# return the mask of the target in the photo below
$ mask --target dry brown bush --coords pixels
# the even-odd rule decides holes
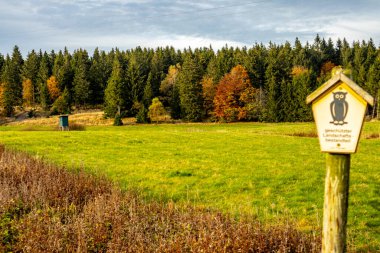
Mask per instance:
[[[366,137],[364,138],[369,139],[379,139],[380,137],[380,133],[371,133],[364,136]]]
[[[80,124],[76,123],[71,123],[69,126],[69,130],[72,131],[85,131],[86,129],[85,125]]]
[[[0,149],[0,251],[50,252],[219,252],[320,252],[320,239],[318,235],[306,234],[296,230],[292,224],[268,227],[248,217],[237,220],[217,212],[188,206],[178,206],[171,202],[167,203],[146,202],[135,193],[120,191],[106,179],[87,174],[82,171],[72,172],[31,158],[27,155]]]
[[[291,135],[289,136],[305,137],[315,138],[319,136],[318,135],[316,132],[296,132],[288,135]]]

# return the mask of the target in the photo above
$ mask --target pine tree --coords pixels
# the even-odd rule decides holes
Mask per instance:
[[[57,79],[59,86],[60,90],[64,90],[67,86],[69,93],[71,92],[74,74],[74,70],[73,70],[71,62],[71,58],[72,58],[67,49],[66,47],[63,54],[63,63],[62,63],[59,55],[59,64],[57,61],[58,61],[58,57],[57,55],[56,61],[57,62],[56,71],[58,71],[55,75]]]
[[[171,110],[170,112],[171,118],[176,119],[180,119],[182,114],[181,109],[181,102],[180,98],[179,85],[177,84],[176,83],[173,87],[171,101],[170,99]]]
[[[104,110],[107,117],[115,117],[115,115],[120,115],[125,108],[126,103],[126,99],[125,99],[128,94],[126,94],[125,74],[118,57],[115,57],[113,67],[112,73],[108,81],[108,84],[105,91],[105,106]]]
[[[16,106],[22,105],[22,93],[23,89],[22,82],[21,73],[23,61],[19,48],[15,45],[12,55],[12,59],[7,55],[3,68],[2,77],[1,76],[2,84],[2,104],[4,109],[7,116],[13,116],[14,110]]]
[[[12,80],[10,89],[12,89],[12,93],[15,95],[13,97],[14,101],[14,105],[21,105],[22,103],[22,75],[21,77],[23,62],[22,56],[19,50],[18,46],[15,46],[13,50],[11,62],[11,76]]]
[[[134,57],[129,61],[128,67],[126,73],[126,79],[127,85],[129,89],[131,92],[131,98],[130,96],[131,103],[133,103],[141,101],[144,89],[144,78],[140,70],[141,67]]]
[[[234,55],[234,51],[232,47],[228,47],[227,45],[221,49],[217,51],[216,57],[210,60],[210,64],[214,64],[214,69],[213,73],[210,73],[212,78],[215,82],[219,82],[220,79],[232,69],[235,65]]]
[[[39,70],[37,76],[38,99],[37,101],[38,101],[44,110],[48,110],[48,109],[50,105],[50,98],[47,86],[47,81],[50,75],[49,73],[48,62],[48,57],[46,53],[42,56],[42,58],[40,62]]]
[[[89,103],[88,102],[90,97],[90,84],[87,79],[87,73],[85,63],[79,63],[79,64],[75,70],[75,72],[73,82],[74,95],[73,98],[76,106],[84,106]]]
[[[136,122],[139,123],[147,123],[149,122],[148,113],[148,109],[143,105],[142,105],[138,112],[136,116]]]
[[[151,72],[150,70],[151,78],[151,84],[154,98],[155,97],[159,96],[159,91],[160,85],[164,77],[165,73],[164,58],[163,53],[161,48],[157,48],[157,50],[155,51],[151,61]],[[150,104],[151,100],[149,103]]]
[[[374,106],[372,109],[372,117],[375,118],[379,118],[380,114],[380,52],[371,66],[368,73],[368,81],[366,87],[367,85],[368,90],[370,93],[374,98],[375,99]]]
[[[298,67],[293,67],[292,74],[292,82],[291,87],[292,97],[289,103],[291,104],[291,108],[289,108],[289,121],[308,121],[312,120],[312,115],[310,106],[306,105],[305,101],[307,96],[312,92],[311,86],[315,81],[313,80],[314,76],[312,72],[308,69],[301,66],[296,66]]]
[[[25,79],[30,79],[32,83],[33,86],[36,85],[37,81],[37,76],[39,68],[39,58],[37,54],[33,49],[28,55],[27,58],[24,63],[22,70],[22,78]]]
[[[248,50],[247,54],[248,54],[243,65],[246,69],[248,73],[254,88],[258,88],[262,92],[265,85],[265,73],[267,65],[266,59],[267,57],[267,50],[263,44],[255,44],[253,48]]]
[[[202,86],[201,81],[202,76],[199,73],[201,72],[195,58],[188,54],[183,64],[182,69],[178,76],[179,92],[182,116],[185,120],[194,121],[201,121],[204,115],[203,108]]]
[[[4,57],[0,52],[0,76],[2,72],[2,71],[5,61]]]
[[[341,63],[344,69],[352,69],[353,66],[352,61],[353,53],[351,48],[349,44],[346,40],[347,39],[343,39],[341,53],[340,59],[341,57]]]
[[[111,72],[106,68],[106,57],[103,51],[101,53],[97,47],[94,51],[93,56],[91,60],[91,66],[88,75],[89,75],[88,79],[90,83],[90,92],[91,94],[89,100],[91,104],[102,104],[104,101],[104,90],[108,79]]]
[[[51,114],[69,114],[71,111],[70,94],[68,88],[66,87],[63,92],[55,101],[52,106]]]
[[[280,47],[274,44],[270,44],[268,55],[268,65],[266,71],[266,82],[265,86],[266,92],[266,112],[264,117],[266,121],[275,122],[283,121],[285,117],[288,112],[286,103],[289,102],[284,98],[290,95],[286,95],[288,91],[288,86],[291,81],[291,73],[292,61],[290,53],[290,44]]]
[[[16,104],[14,100],[14,99],[18,95],[14,93],[13,84],[14,80],[12,74],[12,64],[9,55],[7,55],[5,61],[1,77],[1,104],[4,109],[4,112],[6,116],[13,116],[14,110],[14,108]]]
[[[145,86],[144,89],[142,100],[142,102],[145,108],[148,108],[153,98],[154,93],[153,95],[152,80],[152,75],[153,74],[149,73],[147,81]]]
[[[36,93],[38,90],[36,86],[37,86],[37,82],[39,66],[39,57],[33,49],[28,55],[26,60],[25,61],[22,69],[23,87],[23,98],[26,103],[27,106],[34,106],[35,102]]]
[[[61,50],[60,50],[56,56],[54,62],[52,70],[52,75],[56,77],[59,87],[62,91],[64,89],[64,85],[63,85],[60,83],[61,79],[63,64],[64,66],[65,59]]]

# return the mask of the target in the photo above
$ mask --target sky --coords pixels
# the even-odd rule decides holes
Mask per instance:
[[[87,49],[90,53],[97,47],[106,51],[116,47],[122,50],[134,48],[138,46],[154,48],[162,46],[172,46],[178,49],[204,47],[212,46],[215,50],[225,46],[250,46],[256,43],[268,44],[270,41],[281,44],[287,41],[293,43],[297,36],[302,43],[312,42],[317,34],[327,39],[346,38],[348,42],[367,40],[372,38],[378,47],[380,40],[380,0],[348,0],[344,1],[330,0],[307,1],[295,0],[243,0],[239,1],[213,0],[206,1],[166,0],[24,0],[0,0],[0,53],[4,55],[12,52],[14,45],[18,45],[24,56],[33,49],[47,51],[64,49],[65,45],[70,51],[81,48]]]

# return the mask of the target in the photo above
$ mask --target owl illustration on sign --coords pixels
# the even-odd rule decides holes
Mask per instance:
[[[329,122],[332,124],[337,125],[343,125],[348,123],[344,121],[346,117],[348,110],[349,106],[346,100],[346,98],[347,92],[333,92],[333,100],[330,105],[330,110],[333,121]]]

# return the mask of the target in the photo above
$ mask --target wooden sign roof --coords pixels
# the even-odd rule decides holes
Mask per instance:
[[[329,90],[333,87],[341,82],[345,83],[346,84],[358,95],[369,104],[373,107],[374,102],[374,98],[353,81],[345,75],[340,71],[334,76],[329,80],[322,85],[312,93],[306,98],[306,103],[309,104],[313,102],[317,99],[324,95]]]

